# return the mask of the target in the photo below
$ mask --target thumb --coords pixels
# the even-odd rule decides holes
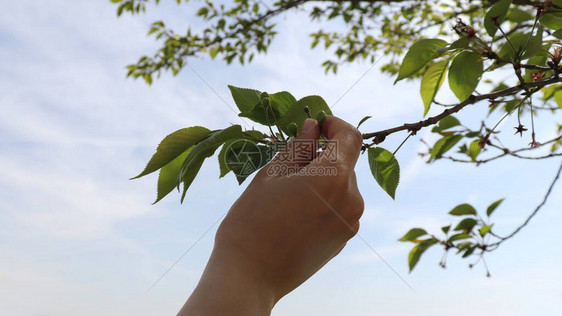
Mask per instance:
[[[285,146],[269,164],[283,165],[292,167],[293,166],[304,166],[311,162],[315,158],[317,145],[320,134],[320,129],[316,120],[308,118],[304,122],[299,135],[296,137]]]
[[[300,133],[294,140],[318,140],[320,135],[320,131],[318,123],[315,119],[307,118],[304,122],[302,127]]]

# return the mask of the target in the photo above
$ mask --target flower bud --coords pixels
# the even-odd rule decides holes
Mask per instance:
[[[261,105],[266,108],[268,108],[270,105],[270,98],[268,97],[266,97],[261,100]]]
[[[318,113],[316,119],[319,125],[320,125],[325,121],[326,117],[326,113],[322,110],[319,112]]]
[[[292,122],[293,123],[288,124],[287,129],[287,134],[292,137],[296,137],[298,132],[298,127],[296,123]]]

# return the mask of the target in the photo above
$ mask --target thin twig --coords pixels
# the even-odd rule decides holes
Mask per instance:
[[[450,108],[445,109],[443,112],[437,115],[416,123],[407,123],[403,125],[375,132],[367,133],[363,134],[363,139],[375,138],[373,143],[377,144],[381,143],[389,135],[397,132],[406,130],[414,133],[414,134],[422,128],[438,123],[439,121],[448,116],[459,111],[468,105],[473,104],[479,101],[487,99],[493,99],[514,94],[522,90],[532,88],[537,88],[539,89],[547,85],[562,81],[561,77],[556,76],[551,78],[533,82],[529,82],[502,90],[496,92],[475,96],[473,95],[462,102]]]
[[[562,162],[561,162],[556,175],[549,187],[542,201],[535,209],[527,218],[524,223],[515,229],[512,233],[505,237],[501,238],[498,242],[488,245],[493,247],[499,245],[505,241],[511,238],[515,235],[530,222],[530,221],[538,212],[546,202],[548,199],[549,195],[550,195],[555,184],[559,178],[561,173],[562,173]]]

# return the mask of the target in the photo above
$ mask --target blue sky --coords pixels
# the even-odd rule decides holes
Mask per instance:
[[[176,313],[196,284],[212,247],[214,228],[147,294],[147,289],[226,212],[245,187],[239,187],[232,174],[219,181],[218,165],[211,160],[204,165],[182,206],[174,193],[153,207],[156,187],[156,174],[132,182],[127,179],[139,173],[162,137],[180,128],[196,125],[219,129],[233,123],[247,125],[188,68],[175,78],[166,73],[150,87],[139,81],[125,79],[125,65],[158,47],[146,34],[150,22],[161,17],[182,28],[193,10],[166,4],[144,16],[116,18],[115,7],[107,1],[43,1],[21,0],[4,3],[0,12],[0,210],[0,314],[7,315],[159,315]],[[539,203],[560,161],[554,159],[537,163],[509,158],[477,167],[441,161],[428,165],[415,154],[425,149],[418,139],[435,140],[426,130],[408,141],[398,154],[403,176],[394,202],[376,184],[367,167],[366,155],[360,158],[356,171],[366,206],[360,234],[417,292],[413,293],[360,239],[351,240],[345,250],[309,281],[279,302],[272,315],[405,315],[468,314],[499,315],[556,314],[562,296],[561,255],[558,241],[562,185],[554,188],[551,198],[536,218],[516,237],[486,257],[493,277],[488,279],[481,264],[470,270],[467,261],[450,255],[446,271],[436,265],[443,253],[435,248],[426,253],[413,273],[408,273],[406,260],[410,246],[396,242],[410,227],[419,226],[435,230],[452,222],[446,213],[458,203],[471,202],[479,209],[504,196],[506,200],[494,215],[497,233],[509,233]],[[193,59],[190,65],[233,108],[226,84],[272,91],[288,90],[299,98],[316,93],[333,105],[371,66],[365,63],[341,67],[339,75],[325,75],[319,64],[327,54],[321,50],[309,51],[307,16],[296,14],[279,19],[280,34],[266,56],[258,56],[251,65],[243,67],[205,59]],[[355,124],[365,115],[375,116],[361,127],[365,133],[421,119],[423,112],[418,82],[402,82],[393,87],[393,78],[379,73],[376,65],[333,109],[335,114]],[[477,124],[488,106],[484,103],[469,107],[460,115],[471,124]],[[536,132],[540,141],[553,136],[552,118],[543,116]],[[522,146],[530,142],[511,135],[515,121],[505,120],[505,142]],[[394,135],[383,144],[393,150],[406,135]],[[445,91],[439,95],[440,100],[455,102],[450,92]]]

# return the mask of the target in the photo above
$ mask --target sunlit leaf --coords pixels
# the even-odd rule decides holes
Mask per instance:
[[[477,54],[470,52],[462,52],[454,58],[449,69],[448,78],[450,88],[461,102],[468,98],[476,88],[479,82],[483,72],[483,66],[482,57]]]
[[[433,239],[428,239],[413,247],[409,254],[408,259],[409,268],[410,272],[412,271],[418,262],[423,253],[432,246],[438,242],[438,241],[432,238]]]
[[[449,243],[455,241],[471,238],[472,238],[472,236],[468,234],[464,233],[459,233],[451,236],[446,242]]]
[[[371,116],[366,116],[360,120],[356,128],[358,129],[364,122],[373,117]]]
[[[488,233],[489,233],[493,225],[493,224],[491,225],[486,225],[480,228],[479,231],[479,232],[482,237],[484,236]]]
[[[211,131],[203,127],[195,126],[181,129],[165,137],[158,146],[156,152],[150,160],[144,170],[138,175],[131,179],[136,179],[151,173],[163,167],[197,143],[209,136]]]
[[[553,12],[555,13],[550,13],[546,14],[539,19],[540,23],[544,26],[548,28],[556,31],[562,29],[562,13],[558,12]]]
[[[476,210],[475,209],[472,205],[468,204],[464,203],[466,204],[461,204],[457,206],[450,211],[449,214],[452,215],[457,216],[470,215],[474,215],[476,214]]]
[[[470,232],[475,225],[477,224],[477,220],[473,218],[466,218],[460,221],[458,225],[453,229],[456,231],[461,231]]]
[[[182,203],[188,189],[200,168],[204,160],[208,157],[212,156],[218,147],[219,147],[227,141],[233,139],[241,138],[242,134],[241,125],[234,125],[219,131],[197,144],[190,152],[183,163],[177,180],[177,185],[183,182],[183,191],[181,199]]]
[[[392,153],[381,147],[377,147],[375,148],[369,148],[368,153],[369,166],[374,177],[380,186],[394,199],[395,197],[395,192],[399,182],[400,176],[400,168],[398,162]]]
[[[420,91],[424,105],[424,116],[428,113],[431,104],[434,98],[442,84],[444,80],[448,64],[448,60],[443,60],[433,64],[424,74],[421,81]]]
[[[479,142],[480,141],[476,140],[472,142],[471,142],[467,153],[469,157],[470,157],[472,161],[475,161],[481,150],[481,147],[479,146]]]
[[[427,233],[424,229],[420,228],[414,228],[409,231],[401,238],[398,240],[403,242],[408,241],[413,241],[417,239],[419,237],[427,234]]]
[[[411,76],[415,74],[420,70],[431,60],[437,55],[437,48],[446,46],[448,42],[438,39],[423,39],[415,43],[414,43],[406,54],[400,68],[398,76],[394,83]]]
[[[153,204],[157,203],[173,190],[177,185],[177,179],[182,166],[185,159],[189,153],[194,147],[194,145],[190,148],[160,169],[157,186],[157,196],[156,200]]]
[[[495,210],[504,200],[503,198],[497,201],[496,201],[489,206],[488,207],[486,212],[487,216],[490,216]]]
[[[437,141],[434,145],[430,152],[430,157],[428,161],[436,160],[440,158],[454,146],[464,137],[462,134],[457,134],[455,135],[451,135],[445,136]]]
[[[257,106],[261,99],[261,92],[257,90],[237,87],[231,85],[227,85],[230,90],[233,98],[237,106],[241,113],[249,113]]]
[[[452,115],[448,115],[439,121],[438,125],[437,125],[432,128],[432,132],[433,132],[437,133],[448,129],[460,125],[460,121],[457,118]]]

